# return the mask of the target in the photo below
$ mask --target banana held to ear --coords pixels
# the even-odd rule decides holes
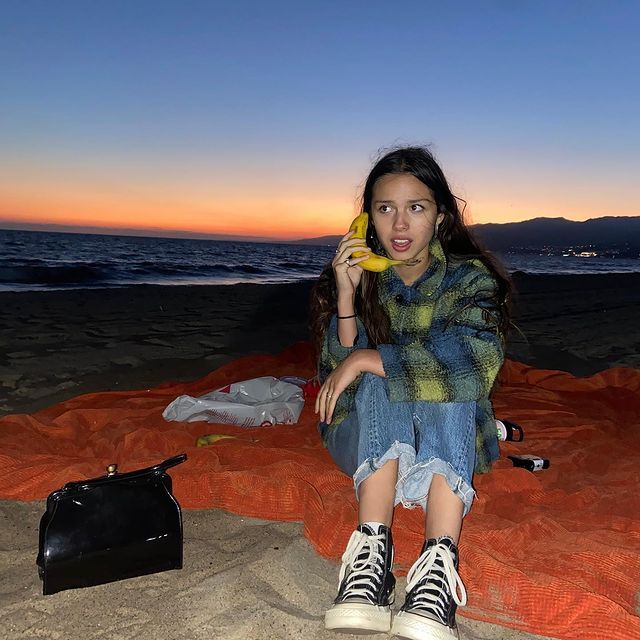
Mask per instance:
[[[368,226],[368,215],[365,211],[356,217],[352,222],[350,226],[349,231],[354,231],[352,238],[365,239]]]
[[[394,265],[404,264],[407,261],[399,260],[394,260],[372,253],[368,254],[365,252],[357,251],[352,254],[352,257],[357,258],[366,255],[370,257],[356,265],[365,270],[375,272],[382,272]],[[364,212],[356,217],[352,222],[349,231],[355,231],[351,238],[363,239],[363,245],[365,245],[366,234],[368,226],[368,213]]]

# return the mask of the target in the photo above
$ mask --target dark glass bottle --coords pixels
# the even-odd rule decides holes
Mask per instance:
[[[508,457],[512,462],[514,467],[521,467],[533,472],[549,468],[550,464],[550,460],[533,455],[509,455]]]
[[[500,420],[496,419],[497,438],[501,441],[508,441],[521,442],[524,438],[524,431],[521,426],[513,422],[505,420]]]

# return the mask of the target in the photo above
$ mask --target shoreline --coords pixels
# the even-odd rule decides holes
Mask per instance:
[[[318,276],[291,278],[276,281],[268,280],[234,281],[230,279],[222,279],[218,282],[202,281],[183,282],[168,280],[161,282],[147,282],[125,281],[91,285],[69,284],[68,286],[42,283],[26,284],[6,283],[0,284],[0,296],[7,294],[37,294],[74,293],[95,291],[100,292],[107,292],[119,290],[131,290],[147,288],[159,288],[167,290],[186,288],[198,288],[248,286],[269,286],[274,287],[286,285],[301,285],[314,282]],[[640,266],[637,270],[578,272],[567,271],[557,272],[531,272],[518,269],[505,271],[512,281],[516,281],[552,278],[603,279],[614,278],[628,278],[633,282],[640,277]],[[502,266],[506,268],[505,262],[500,262]]]
[[[91,289],[42,292],[0,292],[0,415],[16,412],[30,413],[74,396],[95,391],[130,390],[150,388],[169,381],[186,381],[200,378],[227,362],[245,355],[261,353],[277,353],[293,342],[307,339],[307,302],[312,280],[299,283],[276,285],[256,285],[252,284],[166,287],[150,285],[104,290]]]
[[[166,382],[196,380],[232,359],[251,354],[273,354],[298,341],[308,340],[308,301],[313,279],[292,283],[181,286],[145,285],[107,289],[81,289],[46,291],[0,292],[0,415],[18,412],[30,413],[80,394],[97,391],[146,389]],[[509,337],[507,356],[539,368],[560,369],[583,377],[613,366],[640,367],[640,332],[634,320],[640,316],[640,274],[553,275],[515,274],[514,327]]]

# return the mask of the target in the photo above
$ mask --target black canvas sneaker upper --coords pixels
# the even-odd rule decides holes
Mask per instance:
[[[359,525],[352,535],[342,558],[342,565],[339,578],[340,583],[339,592],[333,604],[341,604],[347,602],[358,602],[381,606],[388,606],[392,603],[392,599],[395,583],[395,578],[392,573],[393,549],[391,530],[385,526],[381,526],[377,535],[368,525]]]
[[[422,616],[436,621],[451,628],[455,628],[455,613],[458,605],[464,606],[466,602],[466,591],[457,571],[458,565],[458,550],[452,539],[446,535],[439,538],[425,541],[421,555],[409,572],[407,578],[407,595],[401,611]]]

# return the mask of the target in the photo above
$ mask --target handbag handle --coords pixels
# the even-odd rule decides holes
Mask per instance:
[[[50,494],[47,499],[48,505],[60,499],[62,495],[67,495],[75,491],[84,490],[113,482],[118,482],[129,479],[141,478],[150,475],[160,475],[168,469],[181,463],[187,459],[187,455],[183,453],[168,459],[154,466],[123,473],[124,474],[117,473],[117,465],[109,465],[107,471],[107,475],[96,478],[85,480],[74,481],[66,483],[63,488],[55,491]]]
[[[164,461],[153,467],[153,470],[164,471],[172,467],[182,463],[187,460],[187,455],[184,453],[175,456]]]
[[[147,472],[156,474],[160,472],[165,472],[166,470],[183,462],[187,459],[187,455],[183,453],[168,459],[158,464],[146,469],[140,471]],[[118,465],[114,463],[107,466],[107,477],[112,477],[118,474],[117,469]]]

